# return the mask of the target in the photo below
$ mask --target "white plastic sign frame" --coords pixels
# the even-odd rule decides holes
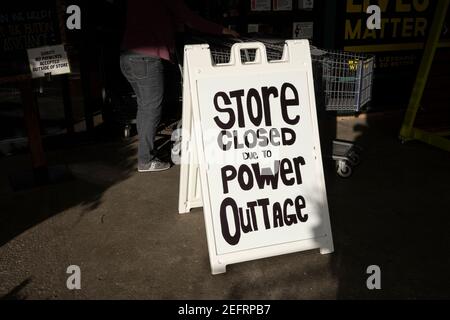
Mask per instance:
[[[227,265],[241,262],[319,248],[323,255],[334,251],[322,163],[309,42],[305,40],[290,40],[286,42],[282,61],[268,61],[264,45],[260,43],[239,43],[232,47],[230,64],[213,65],[209,45],[190,45],[185,47],[183,109],[182,161],[180,183],[180,213],[186,213],[193,208],[203,206],[210,262],[213,274],[225,273]],[[216,164],[210,157],[217,145],[205,141],[205,133],[213,128],[213,114],[218,111],[212,104],[214,93],[219,90],[228,91],[239,88],[247,90],[252,87],[265,85],[278,88],[288,82],[298,93],[302,102],[301,111],[302,124],[290,127],[297,138],[290,147],[279,148],[278,160],[295,157],[303,159],[304,173],[297,175],[297,184],[282,185],[278,189],[266,187],[241,190],[235,184],[225,192],[223,164]],[[242,212],[240,218],[231,205],[235,225],[230,218],[230,205],[224,211],[219,202],[225,198],[235,200],[235,206],[247,213],[247,224],[245,232]],[[266,195],[272,206],[258,207],[258,214],[244,206],[246,200],[253,201]],[[241,63],[241,50],[257,49],[256,60],[250,63]],[[275,125],[281,126],[281,119],[289,119],[289,116],[273,115]],[[289,205],[291,209],[290,217],[297,222],[288,224],[286,218]],[[289,197],[284,204],[284,213],[281,213],[282,197]],[[275,206],[279,203],[278,220],[275,219]],[[282,162],[279,171],[287,164]],[[245,130],[253,128],[246,125]],[[198,183],[198,171],[201,184]],[[234,175],[228,171],[228,177]],[[300,191],[301,195],[294,199]],[[241,236],[236,240],[238,232]],[[300,209],[304,209],[303,216]],[[288,95],[292,98],[292,92]]]
[[[188,58],[187,53],[190,47],[186,47],[184,55],[183,84],[183,100],[181,146],[180,184],[179,195],[179,213],[184,214],[189,213],[192,209],[203,207],[202,194],[200,181],[200,177],[194,131],[191,89],[189,81],[189,69],[186,64]]]
[[[55,45],[53,46],[47,46],[35,48],[27,49],[27,51],[29,62],[32,78],[39,78],[44,77],[48,74],[53,76],[58,75],[67,74],[71,73],[69,61],[65,50],[64,45]]]

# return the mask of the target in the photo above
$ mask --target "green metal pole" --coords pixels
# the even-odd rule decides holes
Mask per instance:
[[[404,121],[400,134],[400,138],[409,139],[413,137],[413,128],[415,120],[422,98],[429,75],[437,47],[438,47],[442,29],[450,2],[450,0],[438,0],[433,21],[425,48],[424,53],[413,89]]]

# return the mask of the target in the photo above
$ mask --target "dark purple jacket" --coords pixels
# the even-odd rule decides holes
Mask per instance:
[[[220,25],[210,22],[200,17],[189,9],[182,0],[128,0],[127,22],[126,29],[122,45],[123,49],[132,51],[150,56],[156,56],[166,60],[172,60],[175,44],[175,33],[177,24],[183,24],[198,31],[211,34],[221,34],[223,29]]]

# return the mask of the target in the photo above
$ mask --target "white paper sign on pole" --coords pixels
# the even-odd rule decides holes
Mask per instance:
[[[259,24],[248,24],[247,31],[249,33],[255,33],[259,32]]]
[[[271,0],[251,0],[251,10],[254,11],[270,11],[271,9]]]
[[[55,45],[29,49],[27,50],[29,61],[32,78],[44,77],[48,74],[55,75],[67,74],[71,72],[69,63],[66,52],[63,45]]]
[[[288,11],[292,10],[293,6],[292,5],[292,0],[273,0],[273,7],[274,11]]]
[[[300,10],[312,10],[314,7],[314,0],[298,0],[298,6]]]
[[[311,39],[313,38],[314,28],[314,23],[312,22],[294,22],[293,25],[293,38],[296,39]]]
[[[182,177],[180,183],[180,211],[184,207],[181,202],[186,196],[186,191],[194,185],[186,177],[197,177],[199,167],[202,196],[210,259],[213,274],[224,273],[228,264],[318,248],[325,254],[333,251],[333,245],[323,171],[316,112],[309,43],[303,40],[286,41],[284,61],[268,62],[264,45],[260,43],[241,43],[233,46],[230,64],[213,66],[208,45],[185,46],[185,83],[183,124],[190,122],[190,129],[183,128],[183,137],[188,130],[190,135],[183,149],[190,151],[183,157],[193,159],[191,153],[194,149],[199,163],[182,167]],[[254,62],[242,64],[240,51],[245,49],[256,49],[256,57]]]

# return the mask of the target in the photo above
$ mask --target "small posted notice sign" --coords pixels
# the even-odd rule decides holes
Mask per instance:
[[[32,78],[37,78],[44,77],[48,74],[54,75],[58,75],[70,73],[70,67],[66,52],[63,45],[58,45],[54,46],[48,46],[36,48],[28,49],[28,55],[30,67]]]
[[[294,22],[293,25],[293,39],[312,39],[314,34],[314,26],[313,22]]]
[[[251,10],[254,11],[270,11],[271,9],[271,0],[252,0],[251,3]]]
[[[183,130],[184,148],[181,155],[191,163],[181,168],[180,190],[181,212],[185,212],[186,195],[191,208],[199,204],[191,201],[189,195],[201,189],[212,274],[224,273],[229,264],[319,248],[323,255],[334,251],[323,171],[315,100],[310,49],[308,40],[288,40],[285,45],[283,57],[280,61],[268,61],[265,45],[258,42],[236,44],[231,48],[229,64],[216,65],[212,63],[210,48],[206,45],[186,46],[185,51],[185,76],[183,116]],[[241,56],[247,51],[255,52],[255,60],[251,62],[242,62]],[[197,167],[200,173],[201,187],[196,186]]]
[[[293,6],[292,5],[292,0],[273,0],[273,5],[274,11],[281,11],[288,10],[292,10]]]

